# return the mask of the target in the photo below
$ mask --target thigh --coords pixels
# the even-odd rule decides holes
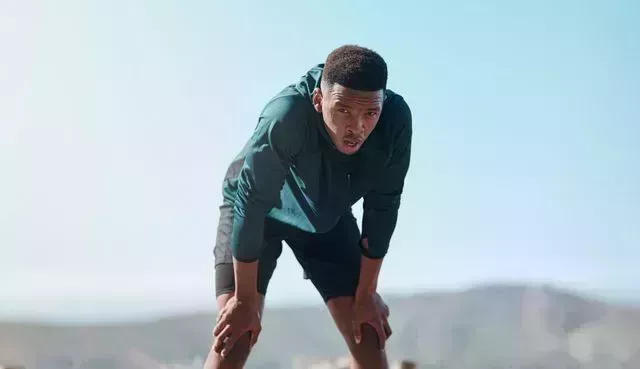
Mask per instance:
[[[232,205],[226,204],[220,207],[220,218],[217,231],[216,241],[214,249],[216,297],[219,298],[225,295],[232,294],[235,290],[235,278],[233,264],[233,258],[230,246],[233,223],[233,209]],[[281,254],[282,248],[282,239],[272,221],[266,219],[264,229],[264,243],[261,255],[258,262],[258,271],[257,290],[262,296],[266,295],[269,282],[277,265],[277,260]]]
[[[286,241],[291,247],[295,256],[303,268],[306,276],[311,281],[322,297],[325,302],[335,297],[354,296],[359,281],[361,251],[359,247],[360,233],[356,218],[349,212],[342,217],[334,227],[328,232],[315,234],[306,233],[297,237],[287,238]]]

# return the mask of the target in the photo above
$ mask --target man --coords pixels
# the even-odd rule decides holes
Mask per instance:
[[[295,83],[287,86],[267,103],[260,115],[255,131],[242,151],[230,165],[223,184],[223,200],[215,249],[216,296],[220,311],[214,332],[215,340],[204,368],[242,368],[261,331],[261,317],[268,284],[282,250],[282,241],[286,242],[326,304],[351,353],[354,368],[388,368],[384,345],[391,331],[387,321],[388,310],[376,291],[379,271],[396,225],[401,196],[410,160],[412,129],[411,111],[402,97],[387,88],[387,66],[382,57],[370,49],[354,45],[345,45],[331,52],[324,63],[311,69]],[[363,197],[362,235],[350,207]]]

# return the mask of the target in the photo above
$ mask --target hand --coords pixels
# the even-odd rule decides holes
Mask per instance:
[[[353,328],[355,341],[359,344],[362,338],[362,327],[365,323],[369,325],[376,331],[381,350],[384,350],[386,340],[391,336],[392,332],[388,322],[389,313],[389,309],[377,292],[372,295],[357,296],[354,302]]]
[[[214,344],[214,351],[224,357],[229,354],[232,348],[239,338],[248,332],[251,332],[250,348],[256,343],[261,330],[260,305],[257,298],[254,302],[239,301],[235,296],[230,298],[224,307],[219,313],[216,325],[213,333],[215,337]]]

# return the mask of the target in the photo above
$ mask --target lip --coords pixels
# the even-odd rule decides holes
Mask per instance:
[[[358,151],[361,145],[362,141],[360,140],[352,140],[344,139],[343,142],[343,149],[345,153],[352,154]]]
[[[360,140],[347,139],[343,139],[343,142],[348,145],[355,146],[356,146],[360,145],[362,141]]]

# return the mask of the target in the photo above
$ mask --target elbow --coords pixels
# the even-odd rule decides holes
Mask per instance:
[[[363,240],[361,243],[362,254],[366,257],[372,259],[380,259],[385,257],[389,249],[393,233],[394,233],[397,221],[397,211],[370,211],[363,214]]]
[[[367,196],[363,204],[363,211],[398,211],[400,206],[402,191],[395,191],[397,192],[383,193],[378,193],[374,196]]]
[[[363,256],[369,259],[378,260],[383,259],[386,255],[388,251],[389,245],[388,243],[379,243],[375,242],[371,243],[368,242],[368,238],[364,238],[361,244],[361,252]]]
[[[231,254],[237,261],[244,262],[253,262],[258,260],[262,251],[263,243],[265,212],[261,211],[257,208],[240,206],[237,203],[234,209],[233,225],[231,235]]]

